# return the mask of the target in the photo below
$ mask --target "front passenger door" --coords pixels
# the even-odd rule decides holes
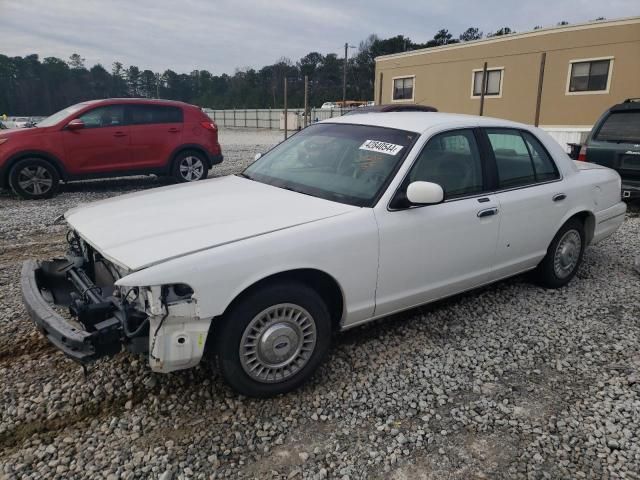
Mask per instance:
[[[67,167],[71,173],[85,175],[124,169],[130,160],[130,142],[129,127],[125,124],[124,105],[108,105],[89,110],[78,117],[84,124],[84,128],[77,130],[64,129],[62,133]]]
[[[429,140],[412,167],[400,190],[406,189],[409,183],[416,181],[437,182],[445,191],[445,201],[439,204],[399,209],[376,208],[375,213],[379,225],[380,247],[379,270],[375,315],[384,315],[476,287],[489,281],[495,255],[500,219],[500,206],[495,195],[485,194],[486,186],[483,164],[473,129],[459,129],[438,134]]]

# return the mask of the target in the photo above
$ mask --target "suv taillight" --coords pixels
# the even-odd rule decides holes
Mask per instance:
[[[587,161],[587,155],[586,157],[587,152],[587,148],[586,145],[582,145],[580,149],[579,154],[577,160],[580,161]]]
[[[206,129],[212,131],[217,131],[217,127],[215,123],[214,122],[210,122],[204,121],[200,123],[201,126]]]

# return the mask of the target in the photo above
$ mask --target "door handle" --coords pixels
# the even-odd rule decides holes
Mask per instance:
[[[498,208],[494,207],[490,208],[481,210],[477,213],[477,218],[482,218],[494,215],[498,213]]]
[[[555,195],[554,195],[552,199],[554,202],[558,202],[563,200],[566,199],[566,195],[564,193],[560,193]]]
[[[167,130],[169,131],[167,132],[174,133],[178,133],[180,130],[177,128],[171,128]]]
[[[113,136],[116,137],[122,137],[127,136],[127,134],[123,132],[115,132]]]

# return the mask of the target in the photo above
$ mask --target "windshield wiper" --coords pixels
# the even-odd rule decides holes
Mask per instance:
[[[251,180],[255,180],[252,177],[247,174],[243,172],[239,173],[235,175]]]

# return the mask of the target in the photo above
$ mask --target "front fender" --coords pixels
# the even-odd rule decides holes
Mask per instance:
[[[238,295],[257,282],[278,273],[301,269],[313,269],[327,274],[335,280],[343,292],[345,311],[345,322],[363,320],[373,315],[378,263],[378,237],[377,226],[371,209],[361,209],[350,215],[339,216],[227,244],[168,261],[133,273],[119,280],[117,285],[133,287],[186,283],[193,289],[200,317],[209,319],[223,314],[229,305]]]

